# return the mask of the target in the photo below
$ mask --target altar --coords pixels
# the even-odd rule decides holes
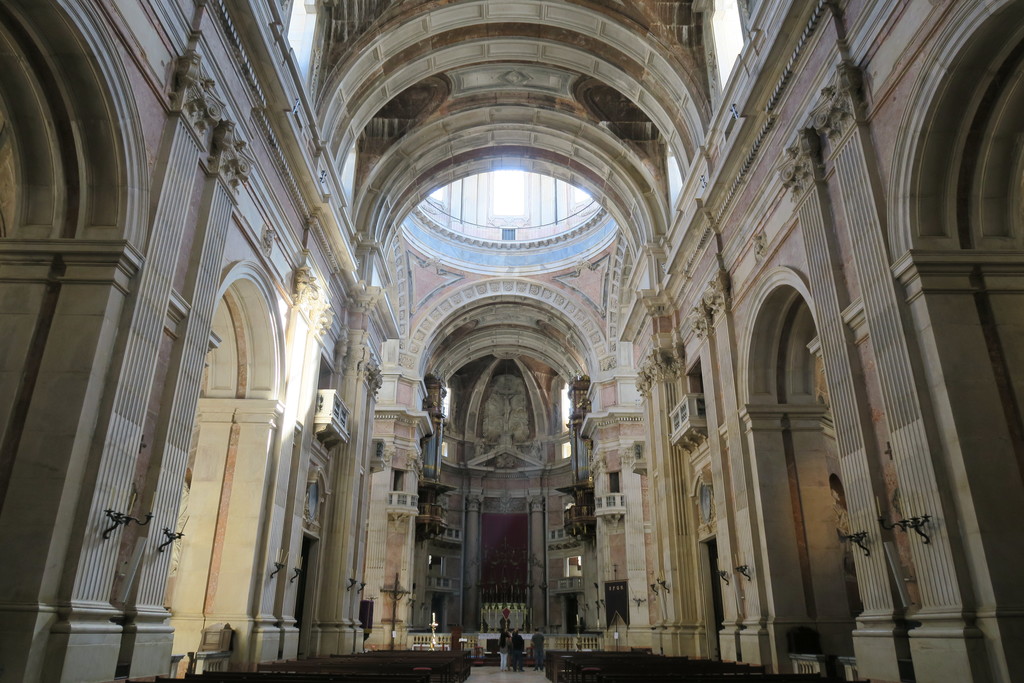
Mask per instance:
[[[481,607],[480,613],[481,637],[484,637],[486,633],[494,633],[496,638],[502,628],[523,630],[528,626],[532,626],[530,617],[531,611],[527,603],[523,602],[484,602]]]

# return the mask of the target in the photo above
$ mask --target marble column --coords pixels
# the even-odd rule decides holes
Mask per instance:
[[[545,500],[543,496],[535,496],[528,500],[530,515],[530,583],[533,587],[531,591],[531,603],[532,621],[534,628],[545,625],[545,593],[539,586],[547,580],[545,575],[546,561],[547,535],[545,524]]]
[[[481,497],[474,495],[468,495],[465,500],[466,508],[466,527],[463,536],[463,552],[466,560],[463,579],[464,591],[464,608],[463,621],[466,631],[476,631],[481,628],[480,619],[480,587],[481,569],[480,565],[481,541]]]

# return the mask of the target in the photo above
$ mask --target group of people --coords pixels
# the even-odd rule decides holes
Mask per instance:
[[[510,633],[503,629],[499,638],[498,647],[501,671],[524,671],[524,659],[525,641],[517,628]],[[540,631],[536,631],[531,639],[533,647],[534,670],[543,670],[544,650],[544,636]]]

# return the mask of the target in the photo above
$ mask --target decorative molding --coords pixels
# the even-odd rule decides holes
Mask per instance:
[[[761,263],[765,258],[767,251],[767,236],[763,230],[759,230],[754,235],[752,239],[754,256],[757,263]]]
[[[383,378],[380,366],[374,359],[370,358],[365,361],[362,365],[361,370],[364,379],[368,386],[369,392],[373,399],[376,400],[378,392],[383,385]]]

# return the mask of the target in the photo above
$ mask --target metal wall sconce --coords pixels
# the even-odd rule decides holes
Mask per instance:
[[[158,546],[157,551],[159,552],[163,552],[165,548],[175,541],[183,537],[185,533],[181,532],[173,532],[168,528],[164,527],[162,531],[166,538],[164,542]]]
[[[638,610],[641,603],[647,602],[645,598],[641,598],[635,597],[631,599],[636,603]]]
[[[350,591],[352,587],[358,583],[357,579],[353,578],[349,578],[349,582],[347,587],[346,588],[346,592]]]
[[[657,583],[664,589],[666,593],[670,593],[670,590],[667,584],[663,578],[658,578]]]
[[[273,578],[277,574],[287,565],[283,562],[275,561],[274,564],[275,569],[270,573],[269,578]]]
[[[745,565],[740,565],[734,568],[736,572],[740,573],[742,575],[748,579],[750,582],[752,579],[750,572],[750,569],[748,565],[744,564]]]
[[[868,536],[868,531],[859,531],[848,535],[840,534],[840,538],[843,540],[850,541],[862,549],[864,556],[870,556],[870,549],[865,546],[864,543]]]
[[[303,570],[300,565],[300,567],[293,567],[293,576],[289,579],[289,583],[292,583],[302,574]]]
[[[729,580],[729,573],[725,570],[718,570],[718,574],[722,581],[729,585],[730,581]]]
[[[878,519],[879,523],[883,529],[891,530],[899,526],[905,533],[908,528],[913,530],[918,534],[924,538],[923,544],[930,544],[930,537],[920,529],[930,521],[931,516],[926,514],[922,516],[916,516],[897,521],[891,524],[887,524],[884,516],[879,515]]]
[[[654,595],[658,595],[659,594],[658,589],[658,587],[656,583],[651,583],[650,586],[651,590]]]
[[[153,516],[153,512],[147,513],[144,521],[130,516],[124,513],[118,512],[108,508],[104,512],[113,525],[103,531],[102,536],[103,540],[108,540],[112,532],[122,525],[126,526],[133,522],[140,526],[146,526],[151,520]]]
[[[366,586],[366,582],[360,582],[359,585],[359,589],[358,587],[357,593],[361,594]]]

